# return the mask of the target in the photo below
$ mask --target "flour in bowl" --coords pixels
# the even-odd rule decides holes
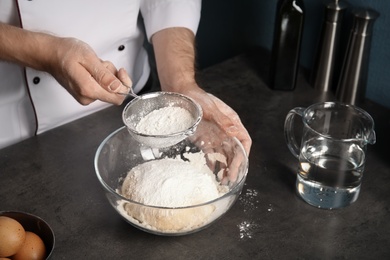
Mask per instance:
[[[194,122],[194,118],[189,111],[183,108],[179,107],[162,107],[164,108],[157,109],[151,112],[142,118],[139,122],[136,127],[136,131],[140,133],[151,135],[161,135],[172,134],[180,132],[185,130],[192,126]]]
[[[189,160],[183,160],[179,158],[167,158],[145,162],[133,168],[127,175],[121,188],[121,195],[129,199],[147,205],[159,207],[184,207],[198,205],[215,199],[225,194],[229,189],[225,186],[221,185],[216,181],[215,176],[206,164],[205,155],[201,152],[192,154],[187,153]],[[165,209],[141,206],[142,205],[126,203],[123,207],[127,214],[141,223],[163,231],[170,230],[176,231],[193,229],[204,223],[215,210],[214,206],[210,204],[192,208],[174,209]]]

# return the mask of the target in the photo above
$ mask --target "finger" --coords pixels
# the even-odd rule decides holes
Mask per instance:
[[[123,102],[125,96],[123,96],[110,92],[103,88],[89,72],[89,71],[80,64],[80,68],[76,68],[77,73],[76,80],[74,84],[78,91],[79,95],[76,99],[80,103],[84,105],[91,103],[96,100],[101,100],[101,101],[119,105]],[[106,68],[107,72],[109,70]]]
[[[240,172],[240,168],[242,164],[246,159],[245,159],[243,154],[241,153],[235,153],[234,156],[229,165],[229,170],[227,176],[227,177],[230,182],[234,182],[237,181],[239,172]]]
[[[230,115],[226,117],[232,121],[230,122],[234,125],[230,125],[227,121],[223,124],[220,126],[225,128],[224,129],[227,133],[228,135],[237,137],[242,144],[248,156],[249,156],[250,150],[252,143],[251,137],[250,136],[248,132],[242,123],[238,115],[232,108],[228,106],[222,101],[216,97],[211,94],[209,94],[214,100],[214,101],[217,105],[219,107],[224,111],[226,115]]]
[[[103,62],[107,69],[113,74],[117,76],[123,86],[115,90],[111,90],[111,92],[122,94],[128,94],[130,91],[132,87],[132,81],[124,68],[120,68],[118,72],[116,68],[111,62],[107,61],[105,61]]]
[[[97,99],[106,102],[118,105],[122,104],[126,96],[119,95],[115,93],[120,92],[126,93],[129,91],[116,76],[117,70],[115,66],[111,62],[107,61],[99,61],[93,64],[89,64],[85,65],[85,69],[90,73],[90,83],[95,91],[94,96]]]
[[[112,84],[108,86],[108,91],[115,93],[128,93],[130,88],[132,84],[132,82],[130,78],[124,68],[120,68],[119,72],[112,62],[108,61],[103,61],[103,64],[108,70],[115,78],[115,81]],[[116,85],[118,82],[116,79],[119,79],[120,86],[116,87]],[[103,88],[105,88],[104,85]]]
[[[107,68],[113,75],[117,74],[117,70],[115,66],[112,62],[108,61],[101,61],[103,66]]]
[[[118,72],[118,77],[121,82],[127,87],[132,88],[132,81],[127,72],[124,68],[121,68]]]
[[[98,84],[106,90],[110,92],[116,92],[122,85],[121,81],[114,75],[118,72],[117,71],[115,67],[111,62],[107,61],[103,61],[103,62],[93,64],[91,67],[87,67],[87,69],[91,74]]]
[[[243,125],[240,120],[240,122],[236,122],[236,126],[238,130],[237,134],[235,136],[241,143],[242,144],[247,155],[248,157],[249,155],[252,143],[252,140],[247,130]]]
[[[109,61],[102,61],[98,60],[92,64],[85,64],[85,67],[92,76],[99,86],[100,85],[106,92],[113,93],[122,92],[126,92],[127,89],[117,77],[117,70],[115,66]],[[103,92],[99,92],[105,96],[100,97],[106,100],[112,100],[116,101],[120,100],[123,101],[124,97],[114,97],[114,95],[109,96],[109,95]]]

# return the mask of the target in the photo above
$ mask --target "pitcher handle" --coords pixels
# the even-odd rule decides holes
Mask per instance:
[[[299,158],[300,150],[300,145],[298,145],[298,144],[293,126],[294,124],[294,120],[296,115],[303,117],[304,112],[305,108],[301,107],[297,107],[289,111],[285,119],[284,128],[284,134],[287,145],[291,153],[297,158]]]

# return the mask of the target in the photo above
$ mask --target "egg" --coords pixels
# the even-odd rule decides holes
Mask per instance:
[[[12,260],[36,260],[45,259],[46,257],[46,250],[45,245],[43,241],[39,236],[32,232],[28,231],[26,231],[25,241],[21,248],[18,250],[16,254],[12,256]]]
[[[4,216],[0,216],[0,257],[8,257],[16,253],[20,249],[23,244],[25,240],[25,231],[22,225],[17,221],[9,217]]]

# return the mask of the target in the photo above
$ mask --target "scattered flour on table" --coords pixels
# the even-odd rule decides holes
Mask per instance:
[[[123,196],[131,200],[144,204],[162,207],[185,207],[204,203],[215,199],[225,194],[228,190],[227,186],[220,185],[215,178],[215,176],[207,165],[204,153],[199,152],[197,153],[185,153],[186,161],[179,158],[167,158],[145,162],[137,166],[130,170],[125,178],[120,191]],[[174,210],[145,207],[135,204],[126,203],[122,206],[128,215],[145,225],[154,227],[155,229],[164,231],[169,230],[173,231],[190,230],[199,226],[206,221],[215,210],[215,206],[210,204],[195,208],[173,209]]]
[[[154,110],[142,118],[136,126],[136,131],[144,134],[155,135],[160,135],[177,133],[187,129],[194,123],[194,119],[189,111],[183,108],[179,107],[164,107],[159,109]]]

